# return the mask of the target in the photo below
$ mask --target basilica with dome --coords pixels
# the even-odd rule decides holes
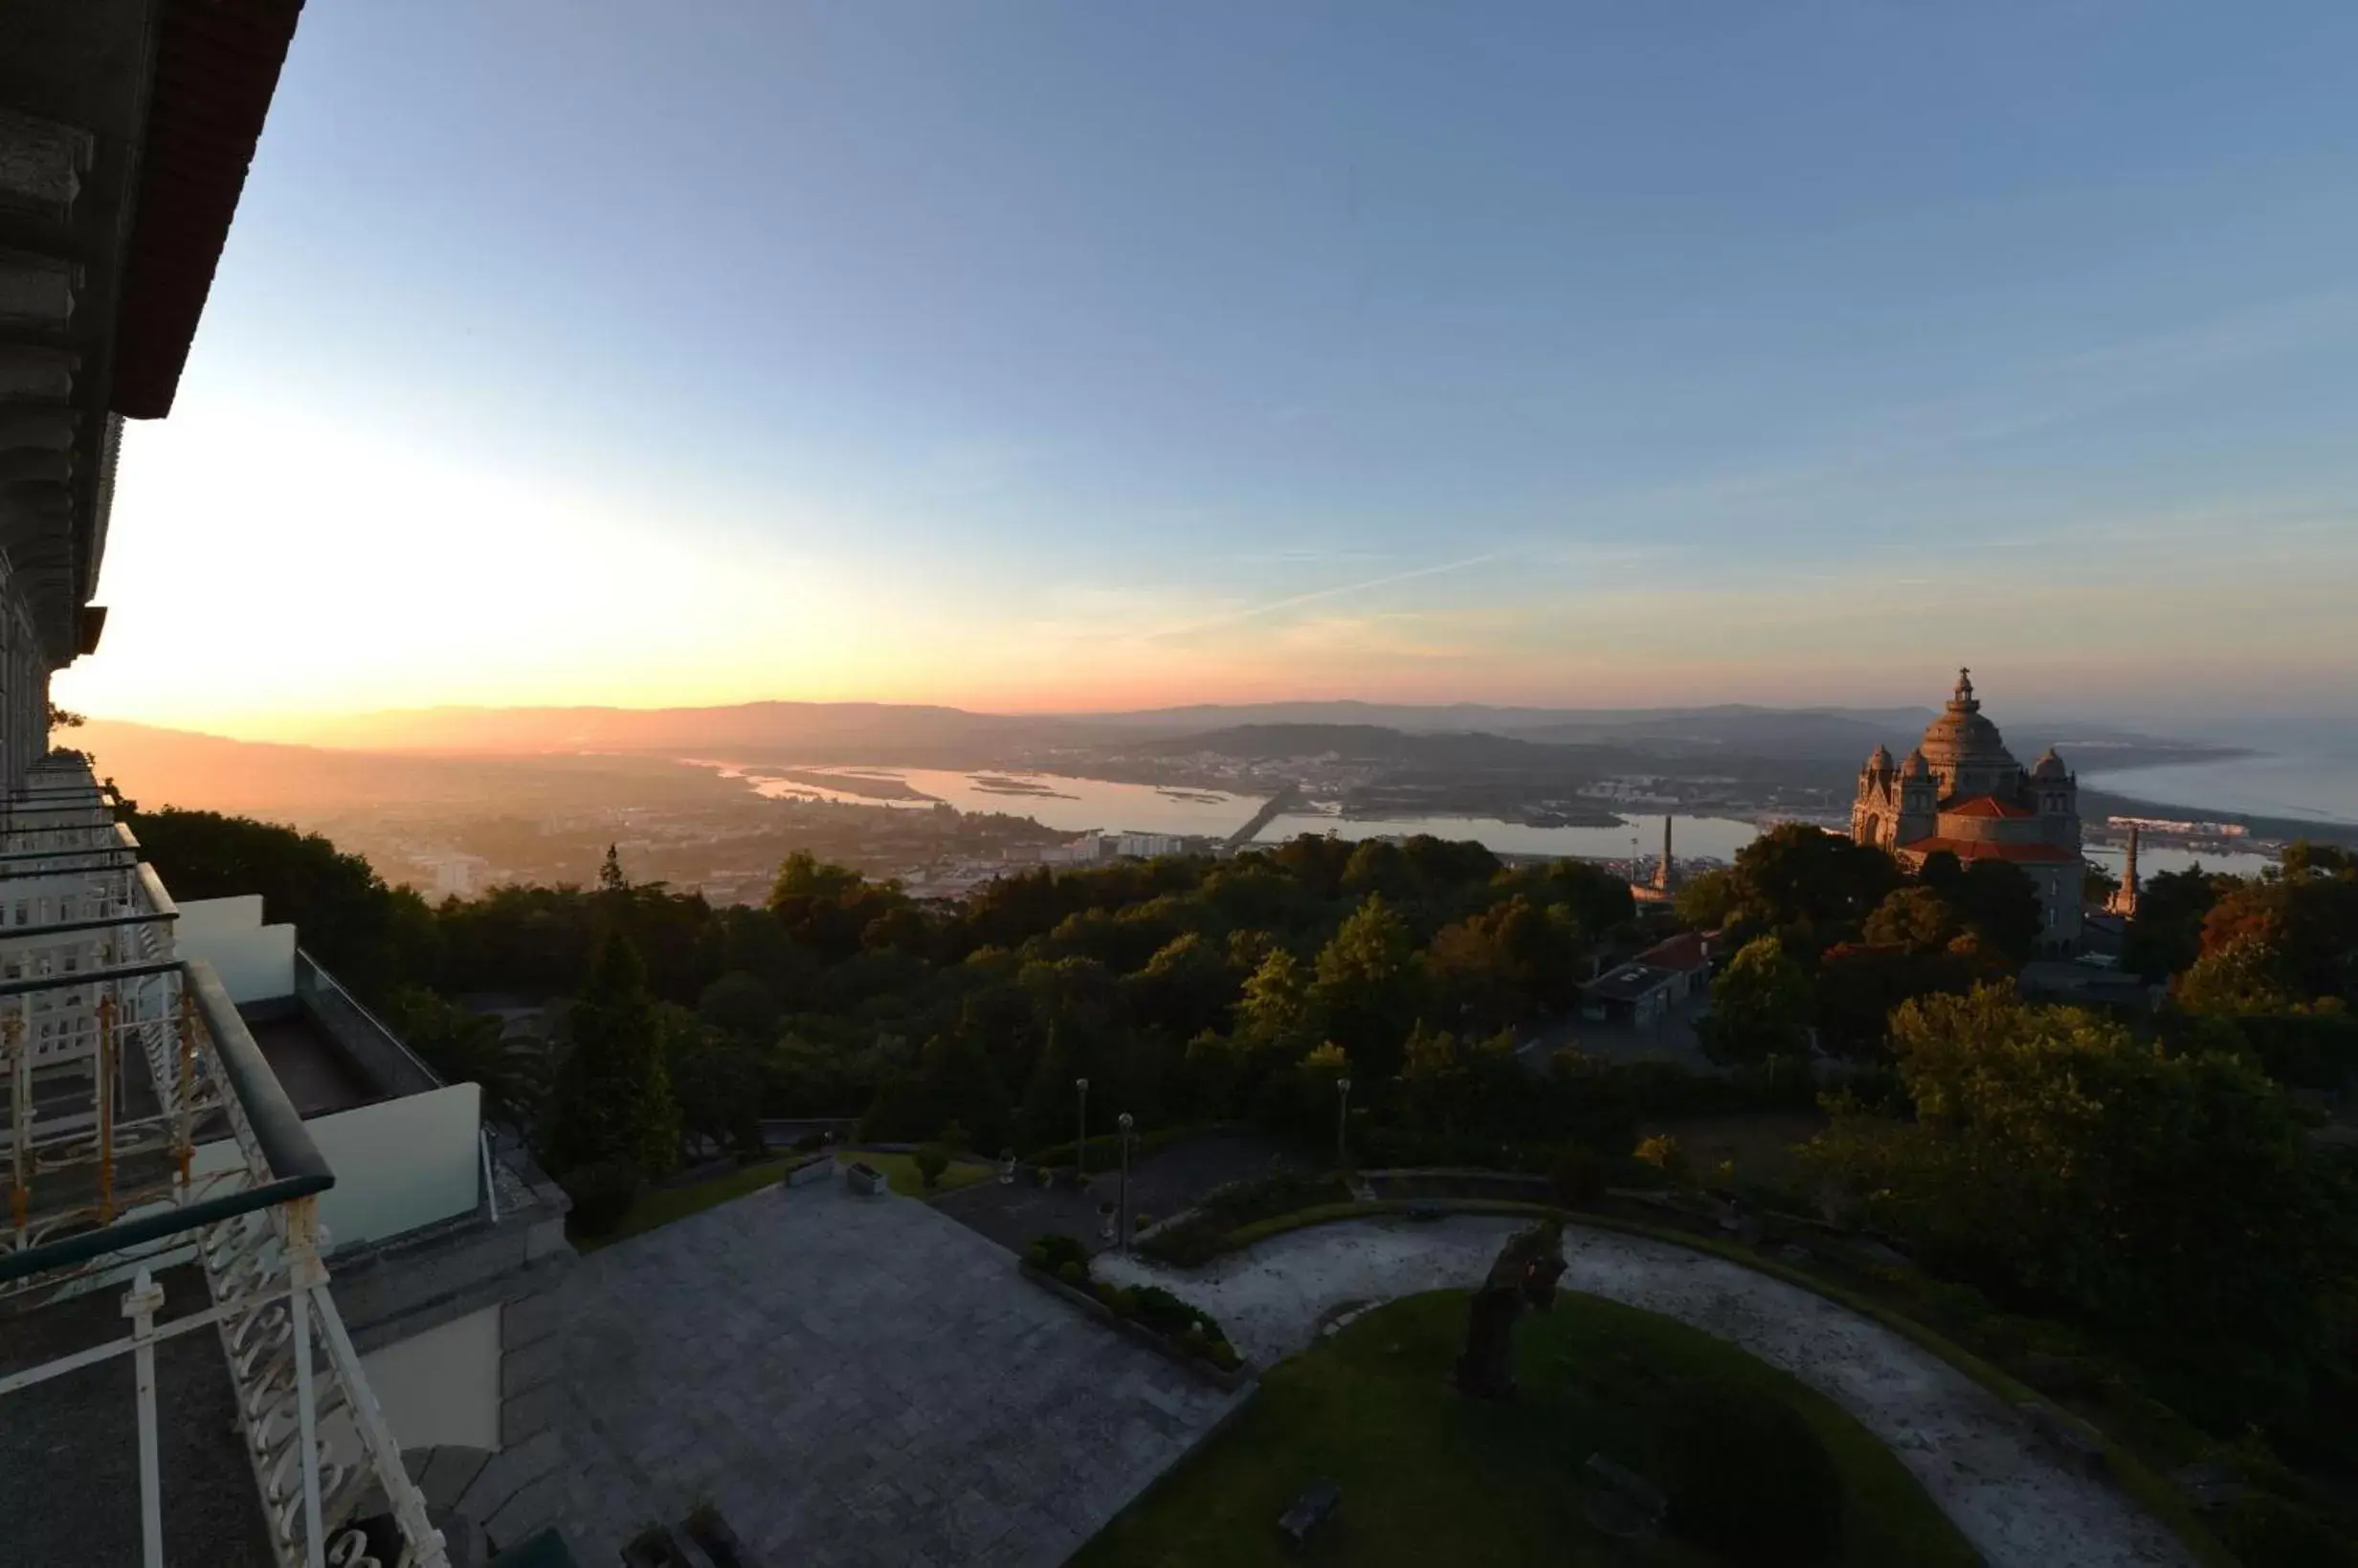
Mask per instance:
[[[1947,851],[1964,864],[1991,858],[2013,863],[2029,875],[2038,891],[2042,913],[2041,946],[2053,952],[2075,948],[2080,939],[2083,869],[2076,779],[2051,747],[2026,770],[2008,750],[1997,726],[1982,714],[1969,672],[1962,669],[1951,698],[1905,760],[1899,762],[1880,744],[1860,771],[1852,819],[1854,840],[1884,848],[1912,872],[1935,852]]]

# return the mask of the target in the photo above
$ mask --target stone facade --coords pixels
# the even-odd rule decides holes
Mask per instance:
[[[2081,934],[2083,863],[2076,778],[2051,748],[2026,770],[2008,750],[1997,726],[1983,715],[1968,672],[1962,670],[1950,700],[1905,761],[1895,763],[1888,750],[1879,745],[1860,770],[1851,823],[1854,840],[1884,848],[1913,871],[1934,852],[1948,851],[1963,863],[1993,858],[2016,865],[2037,887],[2042,911],[2041,947],[2057,953],[2078,947]]]

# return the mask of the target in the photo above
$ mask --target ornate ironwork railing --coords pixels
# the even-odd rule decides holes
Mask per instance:
[[[82,913],[82,900],[118,898],[106,866],[44,869],[21,919],[0,923],[0,1070],[9,1099],[6,1149],[11,1215],[0,1244],[0,1310],[25,1310],[122,1283],[128,1336],[0,1378],[0,1399],[114,1356],[134,1358],[145,1563],[159,1568],[167,1560],[161,1499],[155,1348],[162,1340],[211,1325],[220,1340],[269,1540],[281,1568],[447,1568],[448,1555],[367,1380],[330,1292],[317,1199],[336,1181],[211,967],[171,955],[169,898],[148,870],[138,867],[114,914]],[[158,1269],[193,1255],[208,1284],[209,1307],[159,1325]]]

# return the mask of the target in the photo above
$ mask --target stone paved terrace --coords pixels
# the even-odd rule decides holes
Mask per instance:
[[[1054,1568],[1247,1396],[1223,1394],[1023,1281],[1006,1250],[918,1202],[856,1198],[831,1184],[763,1191],[585,1256],[566,1289],[573,1317],[563,1380],[567,1454],[567,1532],[584,1563],[613,1561],[621,1542],[649,1521],[679,1519],[701,1497],[713,1501],[770,1565]]]

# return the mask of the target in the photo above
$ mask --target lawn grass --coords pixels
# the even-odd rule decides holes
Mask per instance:
[[[903,1197],[923,1198],[943,1194],[993,1178],[993,1167],[984,1162],[953,1160],[931,1190],[926,1189],[910,1154],[851,1150],[837,1155],[838,1164],[859,1160],[883,1173],[893,1193]]]
[[[1619,1542],[1593,1531],[1581,1516],[1581,1467],[1593,1451],[1657,1473],[1660,1416],[1683,1386],[1745,1384],[1796,1409],[1823,1440],[1845,1485],[1844,1536],[1830,1568],[1966,1568],[1979,1560],[1888,1448],[1828,1400],[1751,1356],[1670,1319],[1575,1292],[1561,1293],[1553,1313],[1526,1317],[1516,1333],[1521,1401],[1498,1405],[1463,1399],[1445,1380],[1465,1333],[1467,1293],[1450,1291],[1393,1302],[1264,1375],[1259,1396],[1236,1422],[1110,1524],[1073,1559],[1072,1568],[1150,1568],[1202,1562],[1236,1568],[1301,1562],[1391,1568],[1453,1564],[1707,1568],[1722,1559],[1671,1537]],[[1332,1476],[1344,1493],[1340,1511],[1301,1555],[1283,1547],[1275,1520],[1309,1481]]]
[[[791,1161],[782,1159],[751,1165],[698,1183],[642,1191],[613,1231],[606,1236],[573,1239],[576,1249],[584,1254],[723,1203],[747,1195],[779,1181]]]

